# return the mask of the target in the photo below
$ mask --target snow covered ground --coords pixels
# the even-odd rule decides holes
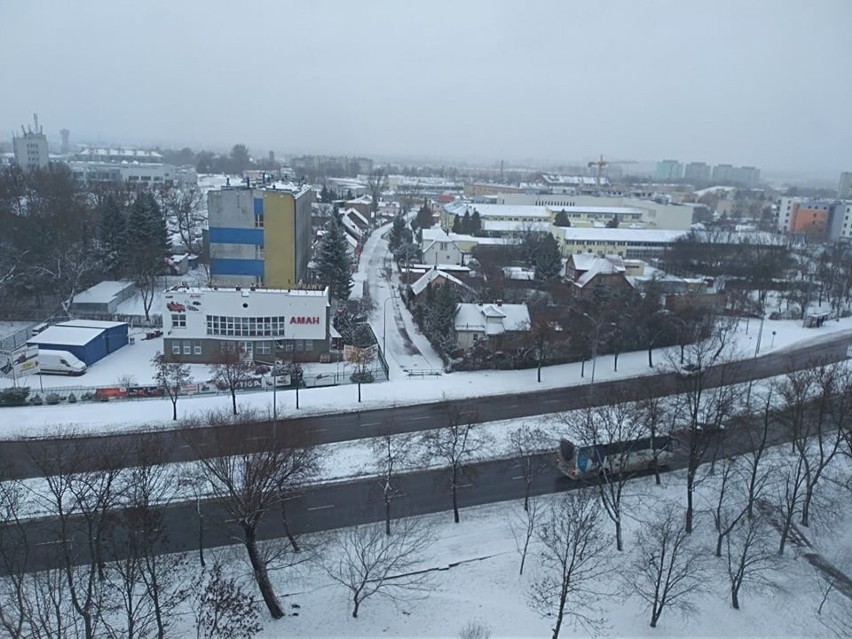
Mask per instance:
[[[513,518],[522,514],[521,502],[508,502],[463,510],[460,524],[453,524],[450,512],[426,517],[435,527],[435,540],[422,567],[430,569],[432,582],[427,597],[402,601],[397,604],[383,599],[367,599],[357,619],[351,618],[351,605],[345,589],[333,582],[318,563],[271,573],[288,615],[277,622],[264,618],[265,629],[258,636],[267,639],[283,636],[314,637],[455,637],[468,621],[480,621],[491,629],[492,637],[538,637],[550,635],[550,620],[541,617],[527,605],[530,585],[541,572],[537,543],[532,546],[523,577],[518,574],[520,558],[511,528]],[[707,556],[704,593],[694,601],[694,609],[684,616],[675,610],[665,610],[656,629],[649,628],[649,614],[639,597],[623,592],[623,581],[636,549],[635,538],[642,521],[647,520],[666,503],[683,504],[685,497],[684,472],[666,474],[660,487],[650,478],[632,481],[625,499],[625,552],[615,552],[612,524],[604,515],[602,533],[614,543],[605,561],[609,572],[595,585],[603,594],[597,605],[606,627],[604,635],[616,637],[656,636],[673,637],[833,637],[823,623],[852,612],[852,603],[836,591],[830,594],[821,614],[817,615],[824,583],[815,570],[801,555],[802,549],[792,546],[769,576],[769,584],[743,586],[740,611],[731,607],[726,561],[712,556],[715,538],[711,516],[705,510],[699,514],[693,541]],[[848,571],[852,566],[852,511],[828,513],[811,527],[812,540],[823,555]],[[221,550],[249,587],[252,576],[241,547]],[[708,508],[719,483],[712,475],[698,487],[698,504]],[[561,637],[590,636],[589,630],[564,626]],[[834,488],[830,498],[848,498],[848,489]],[[333,563],[337,557],[324,547],[325,561]],[[768,542],[777,547],[777,533],[768,531]],[[540,508],[559,496],[539,498]]]

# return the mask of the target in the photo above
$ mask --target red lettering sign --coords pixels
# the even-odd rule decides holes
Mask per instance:
[[[320,318],[316,316],[292,316],[291,319],[290,324],[295,324],[304,325],[306,324],[311,325],[316,324],[316,325],[320,324]]]

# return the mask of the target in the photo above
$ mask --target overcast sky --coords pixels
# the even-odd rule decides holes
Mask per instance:
[[[438,0],[176,1],[0,0],[0,125],[5,139],[36,111],[50,138],[69,127],[74,143],[90,140],[225,148],[244,141],[255,154],[305,152],[508,160],[584,160],[601,153],[608,157],[648,161],[666,158],[756,165],[765,169],[852,170],[852,0],[671,0],[442,1]]]

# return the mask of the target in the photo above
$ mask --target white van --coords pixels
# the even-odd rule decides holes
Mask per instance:
[[[76,376],[83,375],[87,368],[86,364],[67,351],[51,350],[45,350],[39,349],[38,359],[41,373],[46,374],[60,374]]]

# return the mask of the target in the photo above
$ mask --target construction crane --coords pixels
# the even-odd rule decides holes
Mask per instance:
[[[602,154],[600,155],[598,160],[593,160],[588,162],[588,168],[597,167],[596,178],[596,182],[597,190],[600,190],[602,174],[603,168],[609,165],[616,164],[633,164],[637,161],[627,160],[622,161],[618,160],[605,160]]]

